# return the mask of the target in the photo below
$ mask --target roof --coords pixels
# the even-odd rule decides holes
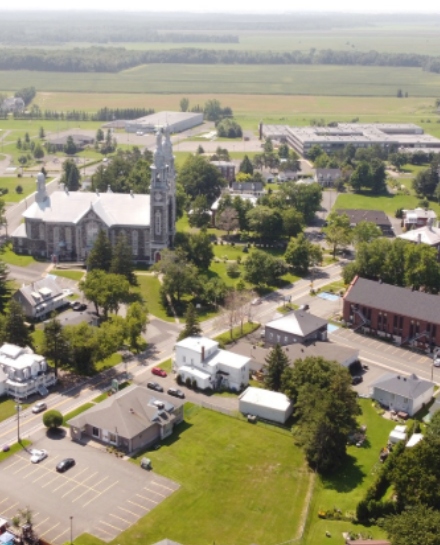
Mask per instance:
[[[176,123],[190,119],[197,120],[201,115],[203,120],[203,113],[181,112],[163,111],[136,119],[128,121],[126,125],[133,125],[158,126],[171,126]]]
[[[52,138],[48,138],[47,141],[52,144],[64,145],[67,144],[67,139],[72,138],[74,143],[78,145],[84,144],[93,143],[94,137],[89,135],[73,134],[68,134],[58,137]]]
[[[240,369],[250,362],[250,357],[237,354],[228,350],[219,349],[218,351],[207,360],[204,362],[211,367],[214,367],[218,365],[222,365],[227,367],[236,369]]]
[[[24,286],[17,291],[32,307],[36,306],[59,295],[63,295],[62,289],[58,284],[55,278],[48,276],[31,284]]]
[[[47,223],[78,223],[89,210],[93,210],[109,228],[117,225],[146,227],[150,226],[150,195],[136,194],[81,192],[55,191],[42,202],[35,202],[23,213],[23,217],[27,219],[41,220]]]
[[[164,539],[160,541],[152,545],[182,545],[179,543],[168,539]]]
[[[173,414],[175,409],[183,405],[183,401],[176,399],[171,403],[165,396],[155,393],[143,386],[133,386],[123,390],[117,394],[108,398],[104,401],[70,420],[69,425],[80,428],[87,424],[94,427],[107,429],[127,439],[133,438],[151,426],[157,424],[165,424],[174,419]],[[165,408],[161,409],[154,404],[158,402],[163,403]]]
[[[261,191],[263,190],[263,186],[262,182],[233,182],[231,186],[232,190],[245,191]]]
[[[44,357],[34,353],[30,347],[25,347],[25,348],[6,343],[0,347],[0,365],[12,368],[16,370],[22,370],[31,367],[33,363],[40,363],[46,360]]]
[[[410,242],[427,244],[431,246],[435,246],[440,244],[440,228],[429,226],[425,226],[420,228],[410,230],[398,236],[399,238],[410,241]]]
[[[224,167],[235,168],[236,166],[234,162],[228,161],[224,161],[221,160],[217,161],[210,161],[211,164],[217,167]]]
[[[419,433],[414,433],[409,440],[406,445],[406,447],[413,447],[419,443],[423,438],[423,434]]]
[[[249,201],[254,205],[256,205],[258,200],[256,196],[254,195],[236,193],[238,194],[234,194],[230,196],[236,198],[238,198],[237,197],[244,201]],[[211,210],[217,210],[220,202],[221,201],[221,197],[215,201],[211,207]]]
[[[316,176],[319,177],[336,177],[341,176],[341,170],[338,168],[323,168],[319,169],[316,169]]]
[[[296,310],[279,318],[267,323],[266,326],[280,331],[304,337],[318,330],[323,327],[327,326],[328,321],[303,310]]]
[[[218,342],[214,340],[207,337],[195,335],[186,338],[176,343],[175,345],[176,349],[178,347],[186,348],[194,351],[198,353],[202,353],[202,346],[207,351],[212,348],[218,348]]]
[[[308,357],[322,357],[328,360],[337,362],[342,365],[349,361],[351,362],[359,357],[359,350],[338,345],[329,341],[317,341],[312,344],[308,345],[297,343],[282,347],[282,349],[289,359],[291,366],[294,361]],[[228,351],[245,356],[249,356],[256,365],[251,365],[252,370],[260,370],[262,366],[266,364],[265,360],[271,350],[270,348],[263,348],[256,345],[252,345],[244,341],[240,341],[233,346]]]
[[[434,384],[432,382],[420,379],[414,374],[412,374],[408,377],[391,373],[387,373],[371,384],[371,387],[375,388],[410,399],[414,400],[434,388]]]
[[[417,208],[413,210],[403,210],[404,215],[406,216],[411,215],[421,219],[435,219],[437,218],[437,214],[432,210],[426,210],[422,208]]]
[[[387,215],[383,211],[377,210],[350,209],[349,209],[338,209],[337,212],[339,215],[346,214],[349,216],[351,224],[356,225],[363,221],[372,222],[377,225],[384,226],[391,229],[391,223]]]
[[[344,302],[372,308],[436,324],[440,324],[440,301],[439,296],[417,291],[412,291],[409,289],[362,278],[357,276],[352,283],[344,296]]]
[[[248,387],[239,397],[240,401],[267,408],[278,410],[284,412],[290,408],[292,404],[289,398],[284,394],[260,388]]]
[[[195,367],[192,367],[188,365],[189,366],[183,366],[179,368],[179,372],[185,372],[192,375],[193,376],[202,380],[206,380],[211,378],[211,374],[205,372]]]

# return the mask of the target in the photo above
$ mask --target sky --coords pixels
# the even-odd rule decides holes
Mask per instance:
[[[222,0],[222,2],[208,2],[204,0],[166,0],[166,2],[153,2],[149,0],[126,0],[122,3],[115,0],[62,0],[21,0],[16,4],[12,4],[6,0],[0,0],[0,9],[26,10],[59,10],[74,9],[79,10],[90,9],[94,10],[141,11],[151,11],[220,12],[263,12],[304,11],[304,7],[309,11],[356,12],[395,12],[440,13],[440,0],[420,0],[416,2],[397,0],[370,0],[363,2],[356,2],[352,0],[309,0],[305,3],[297,0],[278,0],[272,5],[261,0]]]

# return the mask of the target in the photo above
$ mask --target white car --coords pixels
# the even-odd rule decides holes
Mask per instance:
[[[436,367],[440,367],[440,356],[438,356],[434,359],[433,364]]]
[[[47,450],[41,449],[30,449],[31,457],[31,463],[38,463],[47,458],[48,454]]]

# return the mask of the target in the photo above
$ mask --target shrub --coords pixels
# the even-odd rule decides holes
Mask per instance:
[[[183,381],[181,376],[179,373],[176,378],[176,381],[178,385],[182,385]]]
[[[47,429],[56,429],[60,427],[62,425],[63,421],[63,417],[61,413],[59,411],[55,410],[46,411],[43,417],[43,423]]]
[[[231,278],[235,278],[239,276],[240,275],[240,271],[239,266],[237,263],[233,262],[232,263],[228,263],[226,267],[227,273]]]
[[[186,386],[189,388],[191,388],[191,380],[188,376],[185,381]]]
[[[195,390],[197,390],[198,386],[196,379],[193,379],[192,382],[192,388]]]
[[[16,193],[18,194],[22,194],[23,192],[23,187],[21,185],[17,185],[15,191],[16,189]]]

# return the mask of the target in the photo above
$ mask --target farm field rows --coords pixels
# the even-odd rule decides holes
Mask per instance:
[[[41,91],[114,92],[124,92],[128,89],[134,93],[208,93],[219,94],[228,93],[288,95],[321,95],[324,89],[328,96],[396,96],[397,89],[401,88],[411,96],[436,96],[440,81],[440,74],[425,72],[417,68],[303,65],[205,65],[183,64],[151,64],[137,67],[117,73],[81,73],[14,71],[0,71],[1,90],[9,92],[31,84]]]

